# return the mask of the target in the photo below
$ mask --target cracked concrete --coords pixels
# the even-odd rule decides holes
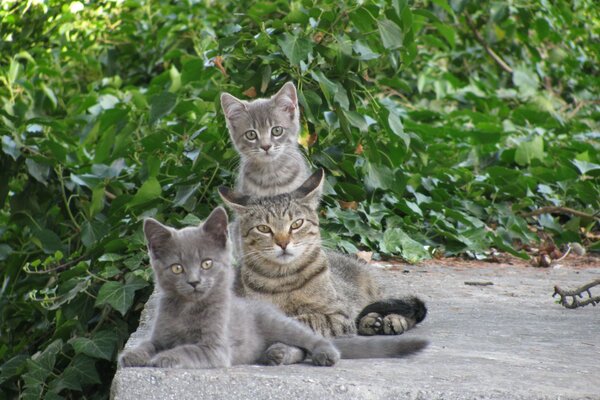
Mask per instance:
[[[600,264],[584,268],[562,268],[541,269],[493,264],[484,267],[436,266],[373,266],[376,277],[390,294],[417,294],[427,302],[429,313],[425,321],[406,335],[430,339],[430,346],[419,354],[403,359],[345,360],[330,368],[317,367],[307,364],[279,367],[245,366],[212,370],[173,370],[146,368],[119,369],[112,383],[112,397],[116,400],[167,399],[474,399],[600,399],[600,308],[589,306],[571,311],[555,304],[551,296],[555,283],[567,288],[574,288],[600,276]],[[146,334],[153,311],[151,299],[137,332],[132,335],[127,346],[133,346]]]

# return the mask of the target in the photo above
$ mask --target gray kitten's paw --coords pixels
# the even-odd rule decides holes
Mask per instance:
[[[388,314],[383,319],[383,333],[387,335],[398,335],[403,333],[411,328],[415,325],[415,321],[413,319],[409,318],[396,314]]]
[[[383,320],[382,316],[378,313],[373,312],[369,313],[361,318],[358,325],[358,333],[361,335],[374,335],[381,334],[383,329]]]
[[[335,364],[340,358],[340,354],[338,350],[329,342],[325,342],[317,346],[313,350],[311,356],[313,364],[319,366],[331,366]]]
[[[290,347],[287,345],[281,343],[277,343],[270,346],[265,352],[265,356],[266,364],[268,365],[277,366],[275,365],[289,364],[288,360],[290,353]]]
[[[150,361],[150,356],[147,351],[136,349],[126,351],[120,355],[119,360],[119,365],[122,367],[141,367],[148,366]]]
[[[167,368],[176,368],[180,366],[180,360],[172,355],[162,353],[164,354],[159,354],[152,358],[150,365],[154,367]]]

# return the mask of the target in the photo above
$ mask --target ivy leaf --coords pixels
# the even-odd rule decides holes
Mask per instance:
[[[543,140],[541,136],[535,136],[532,141],[524,142],[520,143],[515,153],[515,162],[522,166],[529,165],[533,159],[544,160],[544,144]]]
[[[284,33],[282,38],[278,39],[278,43],[281,48],[283,52],[293,65],[298,65],[302,61],[306,60],[308,56],[311,52],[313,48],[313,43],[305,38],[298,37],[293,35],[289,33]]]
[[[100,306],[105,304],[109,304],[123,315],[125,315],[131,306],[133,302],[135,291],[148,285],[148,283],[138,278],[136,278],[128,283],[124,284],[118,281],[110,281],[103,284],[98,294],[95,305]]]
[[[81,353],[94,358],[104,359],[110,361],[114,352],[117,338],[115,336],[113,332],[104,330],[96,333],[91,339],[82,337],[74,338],[69,341],[69,342],[77,353]]]
[[[155,177],[151,177],[146,180],[138,190],[132,199],[129,201],[128,205],[131,207],[137,206],[148,202],[157,198],[161,195],[162,191],[161,185]]]
[[[431,258],[429,252],[425,249],[423,245],[413,239],[400,228],[388,228],[384,233],[384,235],[381,250],[389,254],[400,254],[407,262],[414,263]]]
[[[382,42],[385,48],[390,50],[397,49],[401,47],[403,42],[403,35],[401,30],[399,26],[394,22],[388,19],[383,19],[378,21],[378,27]]]
[[[151,110],[150,108],[149,120],[150,124],[153,124],[161,118],[165,116],[171,112],[174,108],[177,102],[177,96],[170,92],[166,91],[152,97],[150,102]]]

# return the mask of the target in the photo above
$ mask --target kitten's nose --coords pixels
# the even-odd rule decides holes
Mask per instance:
[[[290,242],[289,237],[282,237],[284,238],[279,237],[275,237],[275,242],[282,250],[286,250],[287,247],[289,243]]]
[[[266,152],[268,152],[268,150],[273,146],[270,144],[268,144],[266,145],[259,146]]]
[[[189,281],[188,284],[192,286],[195,289],[197,286],[198,284],[199,286],[200,282],[196,280],[197,281]]]

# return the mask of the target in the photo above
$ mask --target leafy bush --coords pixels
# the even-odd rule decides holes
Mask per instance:
[[[414,263],[436,254],[484,257],[496,248],[526,258],[525,247],[542,239],[561,243],[581,242],[591,250],[598,249],[596,219],[584,216],[598,211],[600,195],[598,72],[600,12],[592,0],[537,2],[394,1],[222,1],[27,1],[8,0],[0,5],[0,136],[0,258],[3,282],[0,288],[0,399],[20,394],[25,398],[107,397],[117,352],[136,325],[151,286],[140,221],[148,215],[177,226],[199,223],[218,202],[215,186],[232,183],[237,163],[218,104],[218,94],[225,90],[246,98],[268,96],[290,79],[297,83],[303,113],[302,143],[313,165],[326,168],[329,181],[322,219],[327,243],[350,252],[369,248],[378,257],[400,256]],[[580,215],[526,214],[547,205],[579,209]]]

